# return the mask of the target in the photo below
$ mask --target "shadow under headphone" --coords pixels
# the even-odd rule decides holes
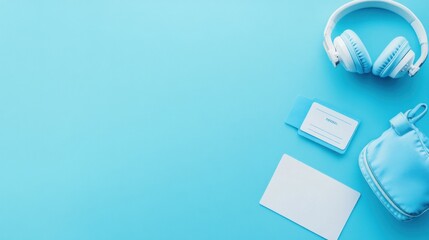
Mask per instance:
[[[361,74],[371,72],[375,75],[384,78],[384,77],[399,78],[407,74],[412,77],[417,73],[424,62],[428,54],[428,42],[426,32],[421,22],[412,11],[403,5],[392,0],[356,0],[345,4],[336,10],[330,17],[324,31],[324,47],[329,58],[335,67],[340,63],[348,72],[356,72]],[[365,46],[356,33],[351,30],[347,29],[339,36],[335,38],[333,43],[331,36],[336,23],[349,13],[366,8],[378,8],[390,11],[400,16],[408,22],[412,27],[418,38],[421,50],[419,59],[414,63],[415,55],[408,42],[405,38],[401,36],[397,37],[391,41],[378,57],[373,64],[369,54]]]

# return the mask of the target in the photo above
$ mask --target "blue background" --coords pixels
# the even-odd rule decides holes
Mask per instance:
[[[381,134],[389,126],[388,120],[400,111],[405,111],[420,102],[428,102],[429,66],[424,66],[415,77],[395,80],[350,74],[341,68],[333,69],[322,47],[323,29],[330,14],[345,1],[188,1],[151,1],[123,0],[83,1],[13,0],[0,3],[0,239],[319,239],[316,235],[259,205],[259,201],[283,153],[290,155],[359,191],[362,195],[342,234],[340,239],[427,239],[429,232],[429,214],[409,223],[398,222],[388,213],[373,194],[361,175],[357,162],[358,154],[367,142]],[[295,130],[283,124],[296,96],[301,95],[318,98],[360,118],[361,125],[346,154],[339,155],[297,135]],[[386,11],[368,10],[355,13],[345,18],[336,29],[337,35],[347,28],[355,30],[366,44],[374,60],[391,39],[398,35],[406,35],[415,51],[419,52],[417,41],[410,26],[400,18]],[[419,16],[424,25],[429,26],[429,15],[424,1],[403,0]],[[427,117],[418,125],[429,134],[429,121]]]

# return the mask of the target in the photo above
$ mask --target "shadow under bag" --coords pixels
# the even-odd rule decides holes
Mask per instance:
[[[423,214],[429,207],[429,143],[428,139],[414,124],[425,115],[427,111],[427,104],[418,104],[416,107],[404,113],[400,113],[390,120],[391,127],[378,138],[370,142],[362,151],[359,158],[359,165],[365,179],[373,191],[382,203],[396,219],[403,221],[410,220]]]

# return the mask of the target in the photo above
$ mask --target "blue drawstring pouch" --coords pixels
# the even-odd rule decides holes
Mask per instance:
[[[409,110],[404,113],[400,113],[390,120],[391,127],[378,138],[370,142],[362,151],[359,158],[359,166],[364,177],[375,194],[383,204],[396,219],[403,221],[411,220],[423,214],[429,207],[429,142],[426,136],[416,127],[415,123],[425,115],[427,111],[427,104],[419,104],[413,109]]]

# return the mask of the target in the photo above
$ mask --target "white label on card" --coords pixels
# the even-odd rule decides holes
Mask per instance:
[[[344,115],[326,107],[316,102],[314,102],[311,107],[306,116],[300,128],[300,130],[321,140],[333,146],[342,150],[346,148],[358,125],[358,121]]]

